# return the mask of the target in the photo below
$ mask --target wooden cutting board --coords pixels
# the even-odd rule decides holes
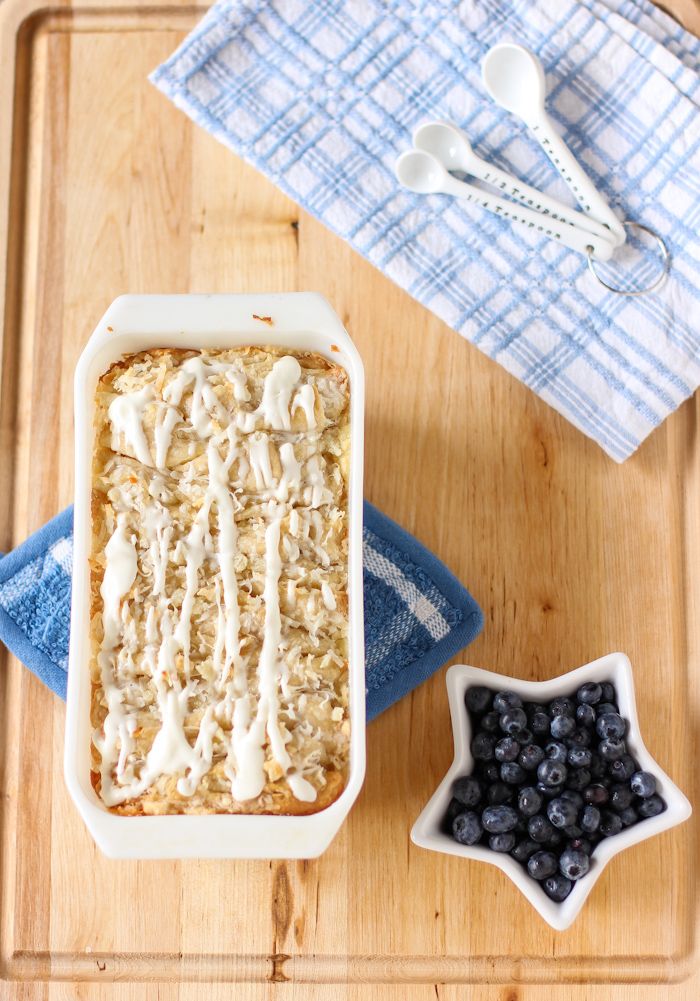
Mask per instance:
[[[319,290],[334,304],[362,352],[368,377],[366,495],[437,553],[470,588],[485,610],[485,632],[467,651],[468,662],[508,674],[545,679],[617,648],[628,652],[634,665],[642,730],[653,754],[690,797],[700,803],[697,736],[700,620],[696,577],[700,556],[700,472],[697,398],[685,404],[621,467],[545,404],[427,312],[173,107],[147,81],[147,74],[171,52],[205,9],[176,3],[95,0],[75,7],[3,0],[0,10],[0,262],[5,265],[0,383],[0,550],[14,545],[71,501],[72,485],[72,374],[78,354],[106,305],[120,292]],[[108,861],[95,849],[66,793],[61,772],[65,707],[5,653],[0,669],[0,999],[149,998],[470,999],[695,999],[700,993],[700,959],[697,946],[698,826],[694,821],[615,858],[597,885],[580,919],[563,935],[549,930],[500,871],[418,850],[407,839],[410,826],[446,769],[452,753],[443,671],[372,724],[368,732],[368,773],[362,795],[338,838],[321,860],[301,863],[191,862],[134,863]],[[678,2],[677,11],[698,27],[697,5]]]

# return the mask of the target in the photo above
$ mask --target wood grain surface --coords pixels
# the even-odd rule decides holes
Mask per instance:
[[[92,0],[89,7],[46,9],[33,0],[0,2],[0,264],[4,269],[0,387],[0,551],[15,544],[70,502],[72,487],[72,374],[79,352],[106,305],[121,292],[319,290],[334,304],[362,353],[367,373],[366,496],[438,554],[469,587],[485,611],[485,631],[465,654],[470,663],[521,677],[543,679],[620,648],[634,664],[641,727],[650,751],[690,797],[699,803],[698,758],[700,475],[697,398],[687,403],[620,467],[546,405],[410,298],[168,103],[145,79],[203,12],[171,2],[121,6],[117,0]],[[368,727],[368,776],[357,805],[330,850],[316,862],[113,862],[99,855],[69,800],[61,776],[64,706],[6,654],[0,664],[0,999],[274,999],[412,1001],[560,1001],[694,999],[700,995],[700,961],[696,939],[699,845],[696,821],[620,855],[605,871],[579,920],[563,935],[549,930],[500,871],[418,850],[408,842],[410,826],[452,759],[443,671]],[[690,28],[700,29],[697,3],[667,1]]]

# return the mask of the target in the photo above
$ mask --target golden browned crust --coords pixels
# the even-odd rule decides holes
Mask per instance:
[[[324,809],[339,797],[346,783],[349,749],[347,634],[347,488],[349,469],[349,389],[346,371],[318,354],[252,347],[204,352],[163,348],[127,356],[112,365],[99,381],[96,397],[90,590],[92,660],[93,786],[111,811],[125,816],[216,813],[304,815]],[[230,672],[221,682],[221,651],[216,650],[224,587],[217,556],[220,531],[213,505],[205,527],[211,542],[197,575],[189,619],[183,611],[187,582],[188,535],[207,497],[208,449],[214,447],[222,461],[233,456],[228,473],[228,489],[235,502],[236,550],[234,557],[241,657],[245,664],[246,698],[258,699],[258,664],[267,626],[263,593],[267,562],[266,529],[273,517],[279,522],[281,567],[276,585],[281,619],[279,721],[291,765],[281,766],[266,735],[264,743],[265,786],[256,798],[239,801],[233,796],[231,778],[237,768],[232,742],[234,696]],[[193,790],[178,788],[187,770],[160,774],[144,789],[137,788],[161,725],[163,698],[171,688],[183,694],[182,732],[193,749],[211,705],[212,759]],[[121,604],[120,641],[111,656],[112,675],[104,675],[103,584],[106,546],[120,525],[135,547],[137,573]],[[265,381],[275,363],[290,354],[302,368],[296,389],[310,387],[305,405],[291,406],[288,430],[267,426],[265,413],[253,422],[248,416],[260,411]],[[138,413],[147,453],[109,416],[110,404],[118,397],[136,393],[148,388],[148,401]],[[172,388],[190,358],[207,364],[211,390],[203,417],[189,385],[176,403]],[[109,716],[105,677],[118,688],[130,733],[111,747],[120,764],[105,754],[105,724]],[[164,644],[166,618],[174,627],[183,615],[190,623],[189,647],[178,649],[168,672],[154,673],[156,646]],[[156,463],[159,421],[173,406],[179,413],[160,464]],[[294,796],[286,774],[303,776],[316,793],[313,801]],[[157,543],[163,541],[163,524],[168,541],[161,595],[153,591],[158,572]],[[301,471],[299,485],[289,487],[286,464],[289,452]],[[136,793],[119,799],[126,787]]]

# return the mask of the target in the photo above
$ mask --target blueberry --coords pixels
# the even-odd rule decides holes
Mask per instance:
[[[592,841],[583,837],[577,837],[570,840],[567,847],[573,850],[580,851],[587,855],[593,854],[592,853],[594,846]]]
[[[550,786],[538,781],[536,787],[543,797],[548,800],[560,795],[564,790],[564,786],[562,782],[553,786]]]
[[[515,731],[512,735],[517,742],[522,746],[531,744],[534,738],[530,729],[522,728]]]
[[[529,874],[536,880],[541,881],[556,873],[558,865],[556,856],[552,852],[544,851],[538,851],[529,858],[527,865]]]
[[[634,794],[642,798],[647,798],[653,795],[656,791],[656,781],[654,776],[650,773],[642,771],[637,771],[631,776],[630,783],[630,787]]]
[[[568,749],[563,743],[556,741],[549,741],[545,747],[545,754],[547,758],[565,764],[568,756]]]
[[[584,852],[574,849],[566,849],[561,855],[559,861],[559,869],[562,875],[571,880],[576,880],[586,875],[590,867],[590,859]]]
[[[549,802],[547,806],[547,815],[551,823],[556,827],[561,829],[573,825],[576,821],[578,812],[574,803],[562,797],[557,797]]]
[[[591,774],[589,770],[585,768],[579,768],[577,769],[570,769],[568,774],[567,785],[570,789],[580,792],[590,784],[591,780]]]
[[[486,798],[488,805],[497,806],[509,803],[512,798],[513,790],[502,781],[497,781],[489,785],[486,792]]]
[[[584,799],[587,803],[598,806],[606,804],[609,799],[609,790],[601,784],[592,784],[583,790]]]
[[[619,782],[628,781],[637,769],[637,764],[630,754],[625,753],[618,759],[611,762],[608,768],[609,773],[614,780]]]
[[[600,833],[605,837],[609,837],[618,834],[622,829],[622,822],[618,814],[608,811],[604,811],[602,815],[599,827]]]
[[[516,835],[512,832],[499,833],[491,835],[489,839],[489,847],[494,851],[502,853],[510,853],[516,844]]]
[[[512,737],[508,736],[498,741],[495,747],[494,754],[497,761],[502,762],[512,762],[516,760],[520,752],[520,744]]]
[[[612,683],[608,682],[601,683],[602,697],[606,702],[615,702],[616,698],[616,694],[615,689]]]
[[[580,704],[576,710],[576,718],[579,724],[585,727],[590,728],[594,726],[596,719],[596,713],[592,706],[585,704]]]
[[[567,770],[564,764],[556,760],[547,759],[538,766],[537,773],[538,780],[544,785],[550,787],[564,783],[567,777]]]
[[[609,802],[611,806],[617,813],[631,806],[634,798],[634,794],[629,786],[625,784],[616,783],[610,786],[610,795]]]
[[[539,746],[535,744],[527,744],[520,752],[518,759],[519,764],[527,771],[535,770],[544,759],[545,755],[544,750]]]
[[[565,715],[558,715],[553,718],[550,725],[550,732],[553,738],[559,740],[571,736],[574,732],[576,728],[576,723],[573,717]]]
[[[624,736],[626,728],[625,722],[619,714],[610,712],[603,715],[599,714],[596,724],[596,730],[599,736],[604,739],[613,739],[617,740]]]
[[[548,818],[540,814],[530,817],[527,827],[529,836],[532,840],[538,843],[545,843],[554,833],[554,829]]]
[[[472,741],[471,746],[472,753],[475,759],[481,761],[489,761],[493,759],[496,740],[492,735],[486,733],[478,732]]]
[[[584,832],[589,833],[595,833],[599,827],[601,819],[601,815],[600,811],[596,806],[590,805],[586,805],[581,813],[580,824]]]
[[[561,794],[561,798],[569,801],[575,805],[577,811],[583,808],[584,802],[583,797],[580,792],[568,789],[565,789]]]
[[[569,749],[567,757],[567,763],[575,768],[584,767],[588,767],[592,760],[592,753],[588,748],[578,747],[573,747]]]
[[[614,738],[607,738],[602,740],[599,746],[599,753],[602,759],[608,763],[620,758],[626,753],[626,749],[624,741],[618,740]]]
[[[545,892],[554,902],[559,903],[563,902],[569,895],[573,886],[572,881],[560,874],[555,874],[548,877],[543,881],[542,885]]]
[[[526,780],[527,775],[523,768],[516,762],[505,762],[501,764],[500,772],[502,781],[511,785],[517,785],[522,783]]]
[[[584,728],[579,728],[565,740],[565,742],[568,748],[578,747],[579,748],[588,748],[591,743],[591,731]]]
[[[521,708],[523,704],[521,698],[515,693],[511,691],[501,691],[496,694],[493,701],[494,710],[501,714],[510,709]]]
[[[458,814],[464,811],[464,807],[457,799],[453,797],[449,804],[443,821],[442,828],[446,833],[451,833],[453,821]]]
[[[474,845],[480,840],[483,830],[478,814],[471,811],[466,811],[461,813],[453,820],[452,829],[454,839],[461,844],[468,845]]]
[[[518,862],[525,863],[539,848],[538,844],[529,838],[525,838],[517,843],[511,852],[511,856]]]
[[[592,760],[589,769],[594,780],[597,780],[603,778],[606,772],[606,764],[597,752],[592,752]]]
[[[490,806],[485,809],[482,814],[482,823],[485,830],[489,833],[502,833],[511,831],[516,827],[518,820],[518,816],[516,812],[512,807],[504,805]]]
[[[561,697],[553,699],[549,704],[548,709],[552,717],[560,715],[573,716],[575,713],[575,704],[573,700],[567,697]]]
[[[465,695],[465,703],[468,710],[473,713],[477,714],[481,714],[485,712],[490,708],[492,700],[492,693],[488,688],[481,686],[472,686],[467,691]]]
[[[500,715],[494,711],[489,711],[483,717],[480,723],[481,729],[490,733],[496,733],[499,729]]]
[[[473,807],[480,801],[482,794],[482,788],[481,784],[477,778],[473,776],[464,776],[457,779],[453,786],[453,795],[457,801],[466,807]]]
[[[600,703],[595,707],[597,718],[610,714],[618,714],[618,706],[613,702],[606,702]]]
[[[639,821],[638,811],[633,807],[631,806],[624,809],[619,812],[619,817],[624,828],[631,826]]]
[[[527,718],[522,708],[513,708],[507,710],[501,714],[499,722],[500,729],[507,734],[513,734],[524,728],[527,722]]]
[[[487,762],[480,762],[478,766],[479,770],[479,774],[486,784],[491,784],[500,780],[500,773],[498,764],[494,761],[489,761]]]
[[[530,719],[530,727],[533,732],[538,735],[545,735],[549,733],[550,717],[544,712],[535,712]]]
[[[637,808],[639,817],[645,819],[656,816],[665,811],[666,805],[663,799],[659,796],[655,794],[652,796],[642,799]]]
[[[602,697],[602,689],[601,685],[593,682],[583,684],[577,691],[576,696],[579,703],[594,705],[600,701]]]
[[[543,802],[541,794],[533,787],[526,786],[520,789],[518,800],[518,809],[523,816],[528,818],[533,816],[539,812]]]

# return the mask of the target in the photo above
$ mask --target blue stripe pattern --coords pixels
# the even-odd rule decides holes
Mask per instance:
[[[153,73],[153,82],[194,120],[261,171],[408,292],[517,377],[621,462],[700,385],[700,332],[693,318],[700,308],[700,42],[646,0],[475,0],[457,5],[449,0],[325,0],[317,5],[290,0],[219,0],[171,58]],[[441,196],[417,197],[397,187],[392,168],[397,154],[409,146],[413,127],[431,117],[448,118],[465,128],[479,154],[540,189],[570,202],[571,196],[523,125],[493,104],[482,89],[479,65],[488,48],[503,40],[518,40],[538,53],[546,68],[549,112],[573,152],[620,216],[647,224],[664,238],[672,255],[672,276],[658,293],[636,299],[611,295],[593,281],[581,256],[482,211]],[[649,281],[657,264],[648,245],[633,240],[605,270],[606,280],[637,286]]]
[[[365,501],[363,544],[367,709],[368,719],[372,719],[429,677],[478,635],[484,622],[481,610],[469,593],[434,555],[382,513]],[[55,693],[65,699],[68,663],[72,558],[72,508],[67,509],[0,561],[0,640]]]

